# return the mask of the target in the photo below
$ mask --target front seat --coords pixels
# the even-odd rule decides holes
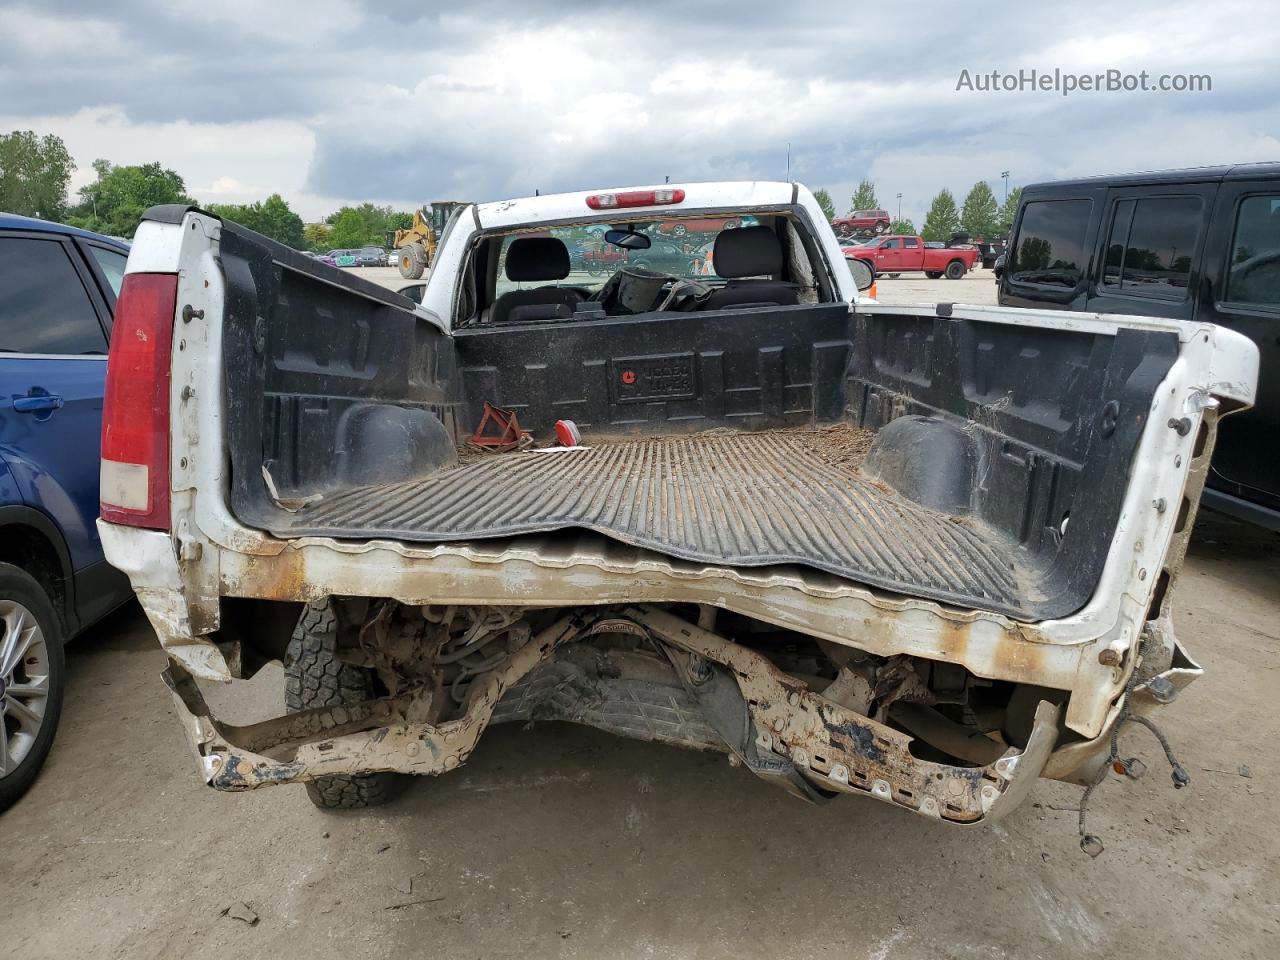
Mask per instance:
[[[798,304],[798,285],[774,279],[744,279],[776,276],[782,272],[783,252],[779,239],[772,229],[766,226],[753,226],[721,231],[716,238],[713,251],[713,263],[717,275],[729,281],[713,294],[700,309],[713,310],[737,306],[784,306]]]
[[[505,274],[509,280],[517,282],[557,281],[566,278],[570,271],[570,258],[565,242],[553,237],[526,237],[513,240],[506,251]],[[572,317],[576,306],[584,298],[581,292],[571,289],[550,286],[526,290],[516,290],[505,293],[496,300],[492,308],[491,323],[498,323],[535,320],[564,319]]]

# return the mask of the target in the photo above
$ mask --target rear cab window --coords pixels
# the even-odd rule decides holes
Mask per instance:
[[[107,339],[90,295],[66,245],[59,239],[0,235],[0,353],[47,355],[105,355]]]
[[[628,265],[654,270],[675,279],[691,279],[717,283],[713,260],[714,241],[721,230],[758,225],[761,221],[757,217],[746,215],[725,221],[709,220],[630,222],[629,228],[647,236],[651,245],[647,249],[628,250],[606,243],[604,236],[610,225],[598,221],[586,224],[551,227],[547,230],[509,234],[500,241],[493,299],[515,290],[526,290],[551,285],[573,286],[593,293],[601,288],[614,271]],[[517,281],[507,278],[506,257],[512,243],[518,238],[549,235],[565,243],[570,259],[570,275],[559,281]],[[672,224],[688,224],[684,230],[673,229]]]
[[[1090,199],[1029,201],[1025,206],[1007,268],[1010,281],[1015,284],[1063,292],[1073,291],[1080,285],[1087,267],[1088,255],[1086,244],[1092,203]]]

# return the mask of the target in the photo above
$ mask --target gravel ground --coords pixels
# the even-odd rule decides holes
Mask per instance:
[[[882,275],[877,281],[877,299],[884,304],[932,304],[939,302],[974,305],[995,305],[997,291],[993,271],[980,268],[955,281],[942,278],[933,281],[920,274],[904,274],[897,280]]]
[[[1128,732],[1122,746],[1145,760],[1151,772],[1139,782],[1114,778],[1097,794],[1091,826],[1107,843],[1104,855],[1091,861],[1075,845],[1076,788],[1046,782],[1001,826],[969,831],[939,826],[871,800],[844,798],[820,808],[807,807],[723,761],[562,724],[494,728],[462,771],[417,782],[391,806],[368,812],[322,813],[295,787],[222,795],[201,785],[159,674],[163,657],[139,611],[128,608],[70,646],[68,706],[50,763],[30,794],[0,820],[0,943],[13,958],[392,956],[626,958],[1081,958],[1268,958],[1280,955],[1280,828],[1268,816],[1280,722],[1273,707],[1280,662],[1280,538],[1207,515],[1178,588],[1176,628],[1208,673],[1166,711],[1165,726],[1194,782],[1176,793],[1154,742],[1141,732]],[[270,669],[219,697],[243,721],[281,706],[282,672]],[[259,918],[253,926],[221,912],[242,903]]]

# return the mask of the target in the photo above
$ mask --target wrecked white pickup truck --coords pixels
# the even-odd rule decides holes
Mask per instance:
[[[170,659],[165,675],[208,784],[225,791],[304,782],[318,806],[360,806],[384,799],[403,774],[441,774],[463,765],[490,723],[544,719],[586,723],[614,733],[726,754],[754,774],[810,801],[857,793],[951,823],[971,824],[1007,813],[1041,776],[1092,784],[1113,757],[1112,729],[1173,698],[1200,671],[1172,634],[1168,609],[1221,416],[1253,402],[1258,354],[1248,339],[1208,324],[1026,310],[861,305],[843,254],[809,191],[791,183],[692,184],[539,197],[462,207],[449,224],[419,305],[191,207],[149,210],[133,244],[112,338],[103,438],[101,535],[109,560],[127,573]],[[247,727],[212,717],[196,681],[237,681],[274,659],[285,662],[289,714]],[[584,251],[612,250],[612,275],[584,269]],[[582,445],[557,446],[557,421],[574,422]]]

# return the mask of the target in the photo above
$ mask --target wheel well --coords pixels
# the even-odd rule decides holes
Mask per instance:
[[[44,533],[32,526],[21,523],[12,523],[0,527],[0,562],[9,563],[22,569],[35,579],[48,594],[52,603],[60,618],[65,633],[69,635],[68,611],[69,607],[68,586],[62,561],[57,549]]]

